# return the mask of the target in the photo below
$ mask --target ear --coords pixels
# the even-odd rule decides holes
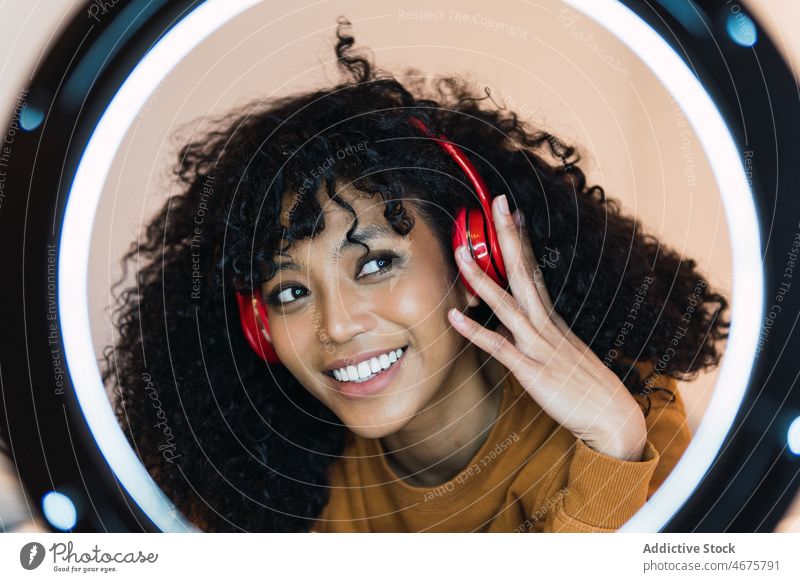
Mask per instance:
[[[476,295],[470,292],[465,289],[465,293],[467,298],[468,306],[471,307],[475,307],[479,306],[481,302],[480,298]]]
[[[471,292],[466,286],[459,275],[456,285],[457,285],[460,297],[465,304],[469,307],[476,307],[480,305],[481,301],[480,297]]]

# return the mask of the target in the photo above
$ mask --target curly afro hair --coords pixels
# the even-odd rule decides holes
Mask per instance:
[[[409,68],[405,85],[354,49],[348,21],[340,19],[335,50],[343,81],[329,88],[239,107],[215,121],[213,129],[182,148],[175,171],[182,191],[169,198],[122,261],[136,267],[136,284],[119,293],[113,317],[118,336],[105,352],[104,379],[116,393],[118,415],[130,442],[157,483],[194,524],[207,531],[308,532],[328,500],[328,468],[343,451],[347,428],[282,366],[268,366],[248,348],[240,327],[234,291],[252,289],[272,276],[282,242],[312,237],[324,227],[318,198],[301,193],[322,191],[346,209],[335,188],[341,181],[383,201],[386,221],[401,235],[415,227],[404,205],[425,200],[423,218],[432,226],[449,258],[451,220],[458,208],[479,203],[454,161],[407,122],[412,115],[461,146],[494,192],[506,192],[513,209],[521,209],[534,248],[555,250],[557,258],[540,266],[557,311],[585,343],[617,374],[633,394],[647,394],[651,386],[632,362],[650,361],[654,373],[686,380],[719,363],[718,342],[726,338],[729,324],[721,318],[729,303],[699,273],[694,263],[643,232],[640,222],[623,214],[617,201],[607,198],[600,186],[588,186],[575,149],[546,131],[531,126],[454,77],[439,77],[433,84]],[[296,193],[287,225],[281,223],[281,202],[286,192]],[[353,144],[363,144],[356,154],[325,163]]]

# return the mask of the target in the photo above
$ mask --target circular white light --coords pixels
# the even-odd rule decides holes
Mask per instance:
[[[713,461],[731,425],[745,395],[754,359],[763,308],[763,274],[760,261],[761,244],[753,199],[735,143],[718,110],[696,77],[665,40],[626,6],[612,0],[563,0],[612,32],[643,61],[670,92],[682,108],[705,150],[720,190],[728,224],[736,226],[736,236],[731,237],[733,264],[733,296],[730,333],[726,350],[715,388],[700,425],[684,455],[665,481],[648,502],[620,531],[656,531],[663,527],[692,493]]]
[[[103,186],[117,150],[126,133],[150,95],[171,70],[201,41],[238,14],[256,4],[260,0],[209,0],[193,10],[164,35],[139,62],[111,101],[91,136],[77,169],[67,202],[60,241],[58,282],[59,312],[67,364],[78,401],[93,436],[106,460],[127,492],[162,531],[194,531],[194,527],[183,518],[149,475],[128,443],[117,421],[104,388],[92,344],[88,299],[88,270],[92,227]]]
[[[71,499],[66,495],[62,493],[54,491],[50,491],[42,498],[42,508],[44,516],[51,525],[60,530],[65,531],[71,530],[76,525],[77,519],[77,511],[75,506]]]
[[[800,455],[800,415],[794,419],[789,428],[787,434],[788,447],[793,454]]]
[[[87,282],[92,228],[102,189],[118,147],[145,102],[168,72],[208,35],[260,0],[209,0],[189,13],[156,43],[122,85],[95,128],[79,164],[67,203],[60,242],[58,283],[60,315],[66,358],[77,397],[94,439],[124,488],[161,530],[182,531],[195,529],[179,515],[136,457],[117,422],[103,386],[91,340]],[[762,275],[759,253],[761,247],[753,201],[733,139],[719,113],[701,84],[667,43],[627,7],[612,0],[564,0],[568,4],[598,22],[631,48],[674,95],[703,144],[722,194],[728,223],[737,225],[737,235],[731,239],[734,262],[732,320],[727,350],[707,412],[687,452],[655,495],[621,531],[656,531],[662,527],[694,490],[719,449],[745,394],[756,348],[762,308]]]

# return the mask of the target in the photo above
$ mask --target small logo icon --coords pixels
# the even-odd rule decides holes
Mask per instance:
[[[45,549],[42,544],[35,542],[30,542],[23,546],[20,552],[20,562],[23,568],[27,570],[32,570],[38,567],[43,561],[45,557]]]

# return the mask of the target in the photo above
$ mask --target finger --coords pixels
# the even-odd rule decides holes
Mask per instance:
[[[456,309],[451,309],[448,313],[448,318],[455,329],[471,342],[497,360],[510,371],[517,373],[523,366],[529,372],[538,373],[540,364],[520,351],[511,341],[502,335],[486,328]]]
[[[532,267],[532,275],[535,286],[541,300],[548,312],[554,311],[554,303],[551,298],[543,277],[542,272],[526,227],[524,216],[518,208],[512,215],[512,221],[514,222],[520,241],[521,250],[526,264]]]
[[[590,348],[575,334],[567,323],[556,310],[546,285],[540,265],[535,253],[523,214],[518,208],[512,215],[512,219],[518,230],[523,255],[528,265],[533,265],[533,279],[540,298],[550,318],[562,334],[566,335],[572,345],[584,352]]]
[[[466,247],[462,245],[455,251],[456,259],[459,269],[473,289],[486,303],[493,311],[500,321],[513,335],[518,345],[523,345],[528,349],[533,350],[536,342],[542,343],[536,354],[524,352],[533,357],[542,356],[545,352],[544,347],[550,344],[544,339],[532,325],[524,308],[507,292],[482,271],[471,257]]]
[[[535,280],[535,272],[537,265],[528,239],[528,253],[524,250],[525,245],[518,227],[515,223],[509,211],[507,197],[502,195],[494,198],[492,206],[493,218],[511,290],[514,297],[529,314],[529,318],[535,327],[554,339],[557,330],[550,318],[550,310],[543,300]]]
[[[497,324],[497,327],[492,331],[494,331],[507,339],[513,343],[514,339],[513,335],[505,326],[501,324]]]

